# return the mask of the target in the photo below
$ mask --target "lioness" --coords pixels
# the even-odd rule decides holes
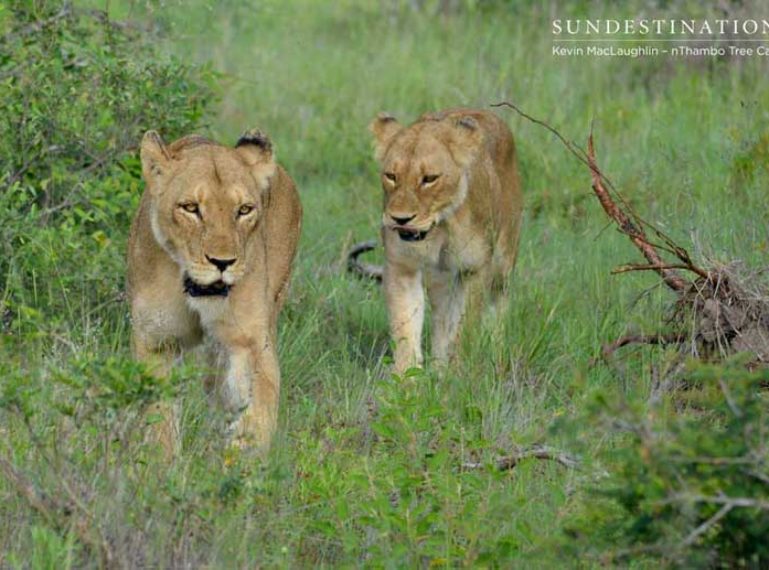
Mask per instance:
[[[302,210],[295,185],[284,169],[275,162],[270,140],[259,131],[246,132],[232,149],[199,136],[188,136],[166,146],[155,131],[148,131],[141,142],[141,164],[146,187],[131,229],[128,251],[128,288],[133,326],[132,339],[135,358],[152,363],[157,374],[167,374],[175,356],[208,338],[217,362],[226,362],[226,374],[213,383],[228,414],[228,427],[237,445],[255,444],[265,450],[276,426],[280,379],[276,341],[277,316],[284,301],[300,231]],[[163,406],[155,436],[170,454],[179,440],[174,406]]]
[[[381,166],[381,181],[384,192],[382,230],[386,259],[383,278],[392,338],[395,344],[394,367],[397,372],[422,363],[421,338],[425,306],[422,282],[426,285],[432,311],[432,357],[442,364],[449,359],[464,315],[487,293],[499,295],[516,260],[522,208],[522,199],[513,137],[507,125],[492,112],[468,109],[453,109],[424,115],[409,127],[402,127],[392,116],[381,114],[369,125],[375,139],[375,155]]]

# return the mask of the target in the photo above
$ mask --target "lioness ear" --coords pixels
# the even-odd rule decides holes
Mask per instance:
[[[375,156],[376,160],[381,161],[392,139],[402,128],[402,127],[392,115],[385,113],[381,113],[369,124],[369,130],[374,136]]]
[[[236,150],[248,165],[252,167],[253,171],[257,176],[260,184],[263,191],[269,187],[269,180],[273,175],[277,168],[274,158],[273,146],[268,136],[260,130],[256,129],[249,129],[241,135],[236,144]]]
[[[457,163],[463,168],[468,167],[478,153],[484,140],[483,134],[479,124],[476,119],[467,116],[457,119],[454,125],[454,135],[450,143],[450,150]]]
[[[256,129],[249,129],[242,134],[235,145],[238,153],[245,159],[248,164],[253,166],[261,163],[266,164],[270,164],[274,162],[273,146],[268,136],[260,130]]]
[[[146,182],[151,182],[163,173],[171,159],[166,147],[157,131],[151,130],[145,133],[142,140],[140,148],[140,154],[142,166],[142,173]]]

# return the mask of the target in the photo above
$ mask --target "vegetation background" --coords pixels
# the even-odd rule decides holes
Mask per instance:
[[[594,124],[600,164],[636,209],[702,258],[760,268],[768,256],[769,80],[766,57],[605,58],[553,56],[552,18],[769,17],[761,2],[607,1],[398,0],[161,2],[8,0],[0,6],[0,472],[0,566],[24,568],[115,567],[562,567],[683,565],[765,567],[769,470],[766,461],[766,372],[746,372],[738,360],[722,366],[688,363],[683,373],[675,349],[631,348],[613,366],[600,361],[601,345],[629,331],[663,330],[671,299],[651,274],[609,275],[612,268],[637,256],[625,238],[612,231],[590,191],[589,173],[544,130],[500,109],[517,136],[526,201],[525,222],[510,308],[497,325],[466,339],[457,365],[442,376],[429,370],[393,378],[389,373],[386,315],[380,288],[344,274],[344,252],[351,242],[377,236],[381,196],[366,125],[382,109],[408,122],[427,110],[511,101],[581,142]],[[196,130],[226,143],[253,125],[271,134],[279,159],[298,182],[306,214],[289,302],[282,315],[280,356],[283,377],[279,435],[266,461],[228,450],[207,407],[195,359],[183,362],[171,382],[160,383],[131,360],[123,275],[127,230],[142,189],[136,146],[143,131],[156,128],[169,140]],[[150,402],[178,394],[184,405],[182,455],[169,466],[143,440],[142,412]],[[580,455],[581,469],[530,459],[509,470],[496,469],[499,458],[540,443]],[[687,378],[686,389],[660,390],[671,374]],[[750,502],[726,509],[723,496]]]

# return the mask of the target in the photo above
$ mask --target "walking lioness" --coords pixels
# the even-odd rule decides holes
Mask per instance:
[[[276,342],[277,317],[285,297],[300,230],[302,211],[295,185],[284,169],[275,163],[270,140],[259,131],[246,132],[232,149],[198,136],[188,136],[166,146],[156,132],[150,130],[141,142],[141,162],[146,188],[130,232],[128,256],[128,286],[133,328],[132,340],[135,357],[151,363],[157,375],[167,374],[173,360],[181,351],[199,344],[207,337],[214,349],[214,364],[226,362],[226,372],[213,384],[228,414],[229,427],[237,445],[253,444],[266,449],[276,425],[280,378]],[[159,411],[164,418],[155,424],[156,436],[169,453],[176,447],[178,437],[174,406],[165,406]]]
[[[395,344],[394,367],[397,372],[422,363],[421,337],[425,307],[423,281],[427,289],[432,311],[432,357],[440,363],[449,360],[464,313],[473,311],[486,292],[497,295],[503,291],[507,276],[515,265],[522,209],[522,200],[513,137],[507,125],[491,112],[468,109],[453,109],[424,115],[412,125],[404,128],[390,115],[380,114],[369,127],[375,138],[375,155],[381,166],[381,181],[384,192],[382,231],[386,257],[384,283],[392,338]]]

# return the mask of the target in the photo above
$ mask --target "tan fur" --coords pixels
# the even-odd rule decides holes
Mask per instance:
[[[487,295],[499,296],[515,263],[519,237],[522,201],[514,142],[508,126],[492,112],[468,109],[452,109],[425,115],[409,127],[403,127],[390,115],[381,115],[369,125],[375,139],[375,155],[381,166],[381,180],[384,191],[382,230],[386,256],[384,283],[392,337],[395,344],[394,367],[398,372],[422,363],[421,337],[425,307],[423,284],[427,289],[432,311],[432,357],[443,364],[450,358],[464,316],[475,311],[475,306]],[[427,232],[421,241],[403,241],[398,232],[406,235]],[[429,177],[439,175],[433,182]]]
[[[302,211],[298,194],[291,178],[274,160],[269,140],[259,132],[247,133],[233,149],[197,136],[186,137],[166,146],[154,131],[149,131],[141,143],[141,158],[146,187],[131,229],[128,252],[128,288],[133,325],[132,338],[135,357],[151,364],[158,375],[167,375],[175,357],[205,340],[214,346],[215,359],[225,363],[226,371],[214,384],[231,421],[229,426],[237,444],[267,448],[276,425],[280,379],[276,341],[277,318],[285,297],[300,230]],[[178,428],[173,405],[157,408],[164,417],[156,426],[156,436],[169,453],[178,442]],[[191,296],[184,291],[184,275],[203,287],[219,281],[231,287],[227,296]],[[222,270],[210,260],[231,262]],[[184,210],[195,204],[199,213]]]

